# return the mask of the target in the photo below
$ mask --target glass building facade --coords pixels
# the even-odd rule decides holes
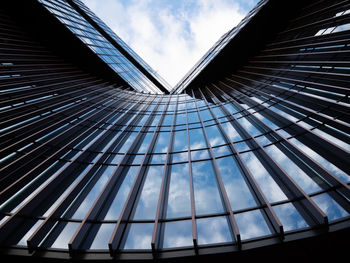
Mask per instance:
[[[262,1],[237,28],[227,34],[210,51],[187,76],[188,82],[182,82],[169,93],[158,94],[161,90],[131,62],[104,36],[106,32],[123,47],[123,42],[79,1],[27,1],[41,12],[59,18],[61,29],[73,33],[70,37],[80,39],[125,81],[110,82],[91,71],[81,69],[72,61],[68,61],[26,29],[19,18],[13,14],[13,6],[0,8],[0,98],[1,136],[0,159],[0,243],[2,253],[32,256],[75,258],[121,260],[188,257],[245,251],[250,249],[295,241],[350,228],[350,91],[349,87],[350,5],[344,1],[307,1],[298,4],[288,1],[291,10],[280,27],[265,29],[275,31],[254,50],[239,67],[223,77],[213,73],[213,80],[198,84],[207,65],[224,63],[217,54],[232,51],[230,44],[247,40],[241,35],[281,5],[280,1]],[[129,47],[124,47],[148,72],[154,73]],[[100,26],[99,30],[81,15],[82,11]],[[139,84],[147,90],[135,87]]]

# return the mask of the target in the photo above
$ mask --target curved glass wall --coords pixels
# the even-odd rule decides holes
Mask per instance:
[[[119,83],[110,83],[80,70],[49,53],[46,48],[37,44],[9,54],[1,63],[0,86],[1,145],[0,150],[0,242],[3,247],[20,248],[30,251],[46,251],[78,253],[95,253],[111,259],[117,254],[142,258],[158,253],[167,258],[185,255],[172,253],[178,251],[187,255],[196,255],[196,251],[230,252],[249,244],[263,245],[292,236],[296,239],[315,234],[313,230],[348,227],[350,216],[350,161],[349,110],[350,106],[347,67],[337,68],[334,60],[316,69],[300,70],[296,66],[309,56],[295,43],[278,39],[256,57],[256,61],[224,79],[173,95],[147,94],[124,90]],[[346,55],[334,59],[348,59],[350,42],[334,47],[329,45],[329,37],[344,38],[344,32],[317,36],[309,43],[303,38],[295,41],[313,48],[309,53],[320,56],[317,46]],[[19,46],[32,40],[24,34],[18,40],[20,28],[8,22],[16,30],[7,32],[9,42]],[[281,57],[294,52],[298,53],[299,61],[284,68],[283,61],[270,61],[269,56]],[[34,72],[26,57],[33,56]],[[280,38],[288,39],[292,27]],[[258,62],[271,65],[257,69]],[[45,53],[48,61],[38,60]]]

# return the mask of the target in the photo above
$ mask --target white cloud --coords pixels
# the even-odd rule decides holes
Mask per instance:
[[[150,0],[134,0],[128,1],[106,0],[101,5],[101,1],[93,0],[84,0],[83,2],[99,16],[104,21],[152,67],[173,86],[177,83],[219,38],[223,34],[237,24],[249,10],[245,10],[254,6],[255,0],[250,3],[244,3],[244,7],[239,5],[236,0],[212,0],[180,1],[164,3],[164,1]]]

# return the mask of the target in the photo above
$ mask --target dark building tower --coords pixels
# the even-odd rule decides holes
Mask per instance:
[[[3,2],[0,9],[0,243],[2,256],[11,259],[20,256],[28,260],[119,260],[200,261],[204,258],[219,261],[247,260],[256,255],[272,260],[282,251],[285,259],[294,255],[321,259],[324,251],[334,258],[345,252],[348,245],[342,241],[350,233],[350,65],[350,1],[304,1],[280,0],[261,1],[238,26],[226,33],[173,89],[94,14],[78,0],[12,0]]]

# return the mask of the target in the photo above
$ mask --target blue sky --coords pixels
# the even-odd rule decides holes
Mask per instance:
[[[153,68],[166,80],[173,86],[178,82],[220,37],[223,34],[239,23],[239,22],[256,4],[259,0],[103,0],[83,0],[83,2],[105,22]]]

